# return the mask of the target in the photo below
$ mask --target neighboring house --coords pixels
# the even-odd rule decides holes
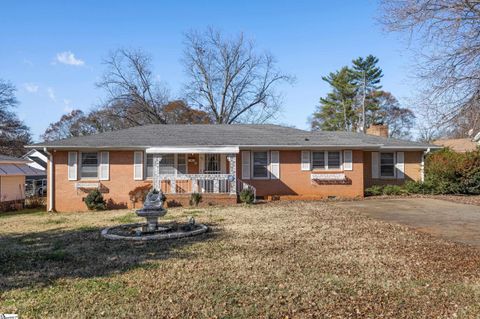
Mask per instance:
[[[28,161],[23,159],[8,156],[4,155],[0,155],[0,211],[11,210],[9,209],[23,207],[25,196],[25,176],[33,173],[33,169],[28,166]]]
[[[42,150],[49,155],[48,172],[48,210],[73,211],[85,210],[84,198],[91,189],[100,188],[111,207],[133,207],[129,193],[140,187],[152,186],[166,193],[168,205],[188,205],[191,192],[203,193],[202,204],[236,203],[238,194],[243,188],[251,187],[261,199],[318,199],[330,197],[345,198],[360,198],[364,196],[364,189],[374,184],[400,184],[407,180],[421,180],[424,153],[435,146],[358,133],[342,132],[312,132],[275,125],[149,125],[111,132],[36,144],[28,147]]]
[[[470,138],[463,138],[459,139],[441,139],[434,141],[433,140],[433,144],[444,147],[447,147],[456,152],[464,153],[464,152],[477,150],[476,149],[480,146],[480,142]]]
[[[21,157],[29,162],[26,164],[32,168],[33,168],[34,174],[26,176],[26,192],[27,196],[42,196],[46,195],[47,189],[47,169],[48,155],[41,150],[32,149]]]
[[[39,171],[43,171],[44,173],[45,178],[46,176],[46,171],[47,167],[48,155],[44,152],[41,150],[31,149],[31,150],[21,157],[24,159],[29,160],[28,166],[29,164],[29,166],[34,168]]]

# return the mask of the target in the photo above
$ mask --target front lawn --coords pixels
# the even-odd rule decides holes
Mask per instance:
[[[398,225],[392,225],[319,202],[298,202],[294,203],[274,203],[243,207],[196,209],[192,212],[181,208],[170,209],[166,217],[184,221],[191,215],[211,227],[211,232],[195,238],[172,241],[143,243],[105,240],[98,235],[104,226],[140,221],[132,212],[124,211],[54,214],[31,211],[21,214],[0,215],[0,313],[18,313],[22,318],[127,317],[150,318],[158,317],[229,318],[275,317],[363,317],[420,318],[445,317],[474,318],[480,313],[480,253],[474,248],[440,240]]]

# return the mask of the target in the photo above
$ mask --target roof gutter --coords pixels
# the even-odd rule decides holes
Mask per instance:
[[[227,153],[238,153],[239,149],[311,149],[315,148],[330,149],[350,149],[373,150],[398,150],[423,151],[429,149],[441,149],[441,146],[428,145],[422,146],[404,146],[400,145],[396,146],[386,146],[382,144],[368,144],[346,145],[326,145],[322,144],[302,145],[269,145],[264,145],[214,145],[168,146],[152,146],[148,145],[142,146],[137,145],[133,146],[79,146],[72,145],[68,146],[62,145],[55,146],[27,145],[26,148],[38,148],[42,147],[45,151],[46,148],[62,150],[82,150],[94,149],[105,150],[146,150],[147,153],[164,152],[185,152],[187,153],[196,152],[203,153],[218,150],[218,152]]]

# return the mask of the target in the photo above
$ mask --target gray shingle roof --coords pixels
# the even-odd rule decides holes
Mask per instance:
[[[6,155],[0,154],[0,162],[27,162],[27,161],[20,158],[18,158]]]
[[[257,125],[239,124],[235,125],[150,125],[135,127],[127,129],[88,136],[77,137],[50,142],[46,142],[30,145],[31,149],[44,147],[51,148],[140,148],[166,146],[170,147],[181,146],[229,146],[250,147],[273,146],[296,147],[341,147],[370,147],[374,148],[383,147],[398,147],[423,149],[436,146],[415,142],[407,141],[349,132],[334,132],[318,131],[312,132],[283,126],[267,124]]]

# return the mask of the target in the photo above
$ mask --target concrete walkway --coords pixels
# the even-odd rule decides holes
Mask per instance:
[[[407,198],[405,199],[372,199],[357,201],[335,202],[331,205],[354,209],[366,214],[371,217],[390,222],[394,222],[407,225],[424,232],[450,240],[469,244],[480,248],[480,206],[469,205],[434,199],[422,198]]]

